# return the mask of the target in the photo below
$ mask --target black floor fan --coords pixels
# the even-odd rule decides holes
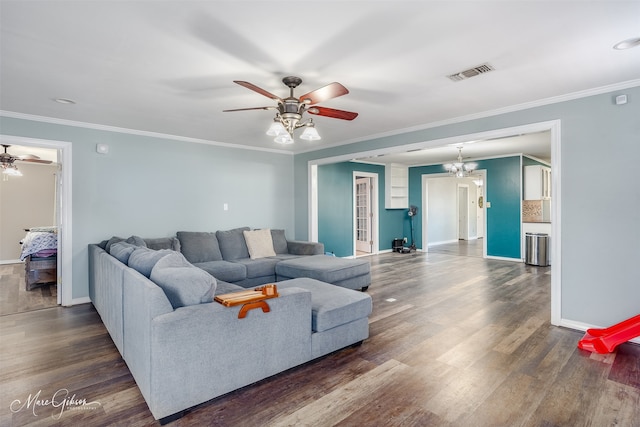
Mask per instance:
[[[403,251],[409,252],[417,250],[416,249],[414,234],[414,218],[417,214],[418,209],[415,205],[411,205],[409,209],[408,214],[410,221],[411,240],[411,244],[409,248],[404,248]]]

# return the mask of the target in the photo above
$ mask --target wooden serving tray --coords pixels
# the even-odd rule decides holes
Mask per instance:
[[[279,297],[277,290],[276,285],[266,285],[263,287],[252,290],[242,291],[215,296],[214,300],[228,307]]]

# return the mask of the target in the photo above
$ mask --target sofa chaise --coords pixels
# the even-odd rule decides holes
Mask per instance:
[[[194,266],[179,249],[185,235],[179,234],[180,238],[141,239],[133,236],[125,241],[112,240],[89,246],[89,288],[91,300],[133,376],[154,417],[164,423],[179,417],[189,408],[311,360],[365,340],[369,336],[368,317],[372,311],[371,297],[365,293],[305,277],[277,282],[279,297],[267,300],[270,311],[250,310],[244,319],[238,317],[241,306],[227,307],[214,301],[214,296],[247,289],[242,286],[217,279],[205,270]],[[255,283],[259,275],[239,280],[241,284]]]

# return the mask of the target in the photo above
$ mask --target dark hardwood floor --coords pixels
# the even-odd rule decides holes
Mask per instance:
[[[370,338],[358,347],[348,348],[197,406],[171,425],[180,426],[594,426],[640,426],[640,345],[622,344],[613,355],[595,355],[576,348],[581,332],[550,326],[550,268],[538,268],[518,263],[436,252],[407,254],[389,253],[365,258],[371,261],[373,281],[368,291],[375,303],[370,322]],[[67,308],[59,307],[0,317],[0,426],[60,425],[112,425],[135,426],[156,425],[131,376],[93,307],[89,304]],[[50,399],[59,389],[78,401],[96,402],[83,407],[77,403],[55,408],[45,402],[40,406],[20,407],[30,396]]]

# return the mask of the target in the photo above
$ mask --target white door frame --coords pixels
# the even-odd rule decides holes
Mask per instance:
[[[57,286],[58,304],[65,306],[73,305],[72,265],[72,167],[71,142],[37,139],[0,134],[0,140],[2,144],[26,146],[58,150],[58,163],[62,165],[60,173],[60,181],[57,185],[58,197],[60,201],[58,224],[58,268]]]
[[[469,241],[469,220],[470,222],[469,213],[469,184],[458,183],[456,191],[457,213],[458,220],[457,225],[458,230],[457,231],[458,239],[461,240],[460,219],[461,209],[462,207],[460,203],[460,190],[465,188],[466,199],[464,208],[466,212],[464,215],[466,219],[466,223],[464,227],[463,240]]]
[[[353,231],[353,256],[356,257],[356,229],[357,225],[356,212],[356,191],[357,193],[356,181],[357,177],[370,178],[370,192],[371,198],[370,202],[372,214],[370,228],[371,226],[371,239],[373,242],[370,255],[374,255],[379,253],[379,241],[378,243],[379,229],[378,192],[378,173],[353,171]]]
[[[552,234],[551,245],[551,262],[553,266],[551,270],[551,324],[559,326],[562,322],[562,289],[561,280],[562,276],[561,249],[562,236],[561,225],[561,207],[562,203],[561,190],[561,123],[559,119],[546,121],[455,136],[359,152],[352,152],[335,156],[311,160],[307,162],[308,168],[308,237],[313,241],[317,241],[318,235],[317,200],[317,165],[349,161],[358,157],[370,157],[402,152],[415,149],[433,148],[456,144],[472,140],[491,139],[535,132],[550,131],[552,167],[551,179],[554,201],[551,205]],[[485,178],[484,198],[485,208],[484,249],[486,254],[487,237],[488,233],[486,225],[486,204],[491,202],[487,198],[487,182]]]

